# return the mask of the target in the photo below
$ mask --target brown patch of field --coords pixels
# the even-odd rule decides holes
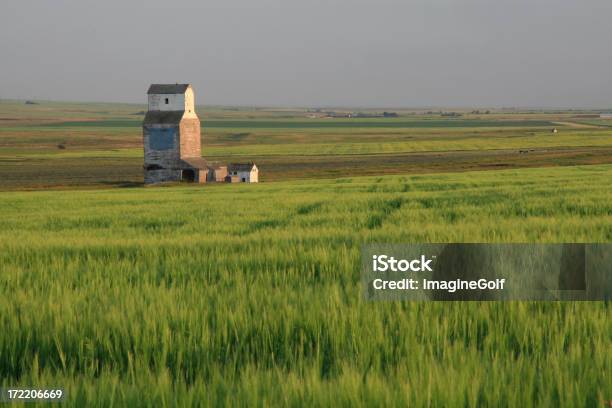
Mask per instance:
[[[573,128],[594,129],[601,127],[599,126],[589,124],[573,122],[561,121],[555,121],[554,124],[567,127]]]
[[[229,161],[254,160],[260,169],[260,179],[265,182],[298,179],[350,177],[355,176],[403,174],[416,174],[514,168],[608,164],[612,163],[612,148],[558,148],[552,149],[530,150],[527,154],[514,150],[467,151],[411,153],[380,155],[308,156],[277,156],[213,158],[221,162]],[[141,185],[143,179],[141,158],[57,158],[55,159],[0,160],[0,172],[3,176],[0,180],[0,190],[89,187],[87,188],[134,186]]]
[[[450,172],[459,171],[486,170],[505,168],[564,166],[612,163],[612,148],[579,148],[575,149],[556,149],[534,150],[522,155],[516,150],[464,151],[444,152],[410,153],[391,155],[352,155],[332,157],[327,156],[255,158],[263,181],[303,178],[329,178],[386,174]]]

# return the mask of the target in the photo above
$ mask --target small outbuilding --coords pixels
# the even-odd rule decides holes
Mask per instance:
[[[227,168],[228,175],[225,180],[232,183],[240,182],[253,183],[258,183],[258,170],[257,166],[253,163],[230,163]]]
[[[220,165],[216,163],[209,162],[202,158],[189,157],[181,159],[183,168],[181,178],[182,181],[199,183],[220,182],[224,182],[227,175],[227,166]]]

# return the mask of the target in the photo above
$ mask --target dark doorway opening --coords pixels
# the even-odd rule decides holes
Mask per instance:
[[[164,168],[159,165],[155,164],[145,165],[145,169],[149,171],[156,170],[161,170]]]
[[[242,180],[242,182],[246,182],[246,178],[243,177]]]
[[[195,174],[194,170],[190,169],[186,169],[182,171],[182,178],[181,176],[182,181],[190,182],[194,182],[195,180]]]

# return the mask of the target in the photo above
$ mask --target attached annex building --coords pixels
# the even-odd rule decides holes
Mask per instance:
[[[149,87],[148,93],[148,109],[143,122],[144,162],[144,184],[183,181],[200,183],[234,181],[231,177],[228,180],[228,166],[215,164],[208,162],[201,157],[201,146],[200,121],[195,111],[194,91],[190,84],[154,84]],[[235,181],[250,182],[258,182],[258,169],[254,164],[250,164],[255,169],[255,174],[251,171],[248,177],[242,177]],[[231,164],[232,168],[250,165],[248,164]]]

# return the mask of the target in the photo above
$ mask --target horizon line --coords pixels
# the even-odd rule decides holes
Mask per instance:
[[[440,110],[445,109],[468,110],[517,110],[540,111],[562,110],[563,111],[598,111],[607,112],[612,111],[612,107],[606,108],[599,106],[594,106],[590,107],[584,106],[563,107],[559,106],[511,106],[461,105],[450,105],[446,106],[442,105],[408,106],[390,106],[328,105],[278,105],[256,104],[220,104],[212,103],[207,105],[196,104],[197,107],[244,108],[267,109],[294,109],[299,110],[322,109],[349,109],[354,110],[358,109],[375,110]],[[23,102],[30,101],[40,103],[63,103],[86,104],[104,104],[146,106],[146,102],[95,101],[91,100],[55,99],[17,98],[0,98],[0,102]]]

